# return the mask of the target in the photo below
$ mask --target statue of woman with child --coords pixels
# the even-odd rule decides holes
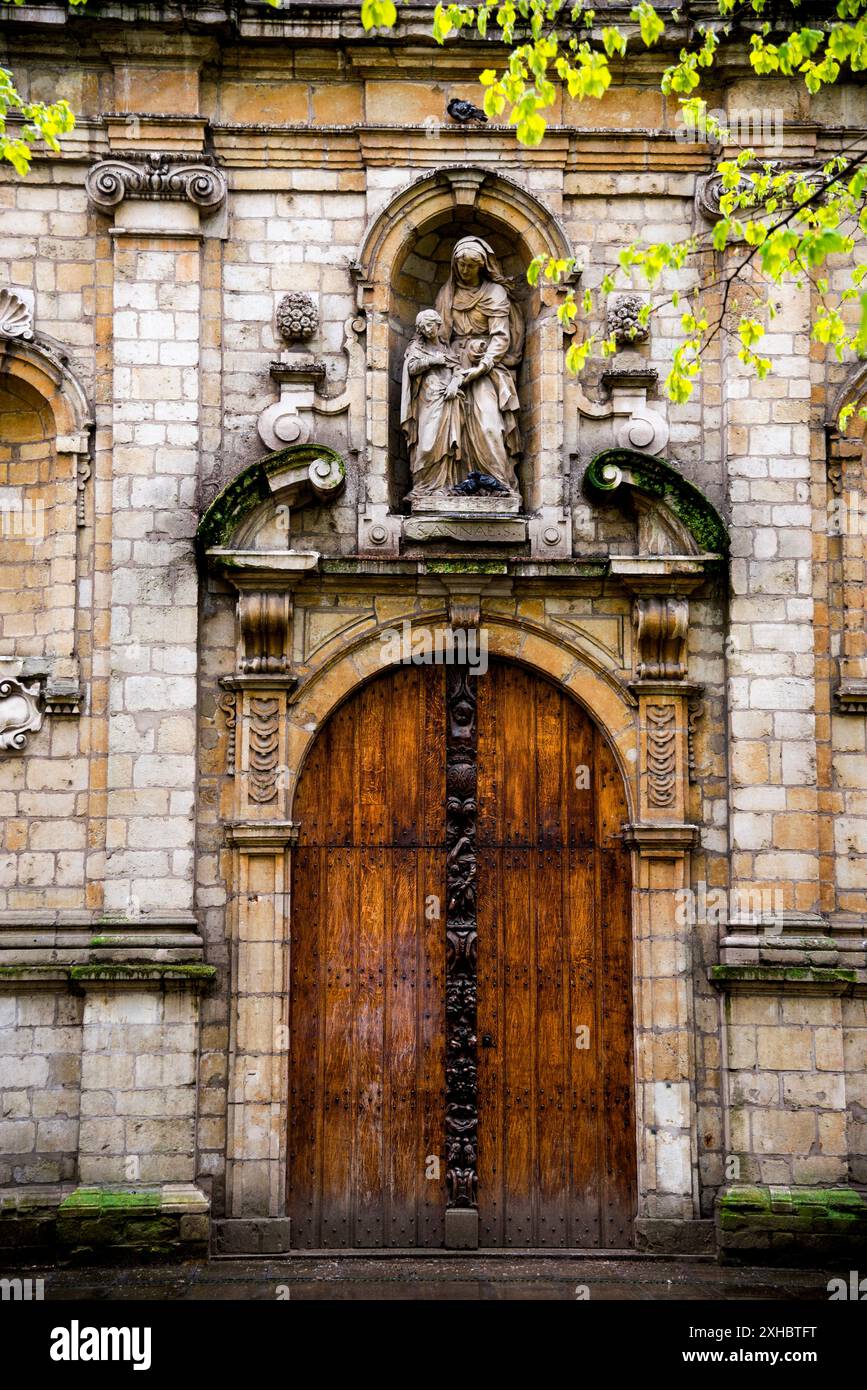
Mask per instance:
[[[519,405],[514,372],[522,357],[524,334],[523,315],[488,243],[471,235],[458,241],[454,248],[449,279],[436,296],[436,308],[423,310],[416,319],[416,331],[404,358],[400,422],[407,438],[413,485],[409,500],[415,504],[434,494],[470,491],[517,494],[516,466],[520,455]]]

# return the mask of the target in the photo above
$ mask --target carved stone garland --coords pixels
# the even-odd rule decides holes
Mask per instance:
[[[676,711],[673,704],[649,704],[647,706],[647,760],[648,798],[652,807],[669,807],[674,803],[676,795]]]
[[[277,772],[278,768],[280,703],[277,697],[264,696],[251,696],[250,705],[249,757],[250,769],[249,796],[251,800],[261,805],[275,800],[277,796]]]
[[[446,793],[446,1076],[445,1111],[447,1208],[475,1210],[477,1203],[477,1153],[478,1121],[476,1016],[477,994],[476,833],[477,805],[477,747],[476,694],[466,665],[447,666]]]

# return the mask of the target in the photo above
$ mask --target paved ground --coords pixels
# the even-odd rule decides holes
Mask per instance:
[[[45,1299],[125,1300],[308,1300],[461,1301],[548,1300],[571,1301],[581,1298],[621,1301],[696,1300],[828,1300],[827,1280],[845,1271],[841,1268],[811,1269],[724,1268],[705,1260],[617,1259],[529,1255],[517,1258],[511,1253],[506,1257],[461,1255],[418,1257],[365,1257],[228,1260],[126,1269],[32,1270],[28,1274],[45,1277]]]

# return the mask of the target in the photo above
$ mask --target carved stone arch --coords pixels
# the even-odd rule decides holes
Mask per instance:
[[[330,502],[345,486],[346,468],[343,458],[327,446],[294,445],[272,453],[248,466],[217,495],[205,512],[197,529],[196,544],[202,562],[220,569],[238,593],[238,671],[245,676],[276,675],[295,684],[289,675],[293,614],[293,589],[300,573],[317,568],[319,552],[293,547],[293,514],[309,504]]]
[[[634,698],[624,686],[610,677],[558,634],[546,633],[485,616],[484,623],[490,656],[512,660],[533,669],[564,688],[586,711],[610,745],[625,785],[630,814],[634,819],[638,803],[638,725]],[[291,819],[294,794],[303,765],[319,729],[335,710],[365,682],[384,670],[382,634],[385,626],[366,631],[344,647],[307,679],[292,702],[290,717],[295,733],[291,743],[295,750],[287,813]],[[417,621],[426,629],[449,626],[449,617],[445,609],[439,614],[428,612]]]
[[[291,512],[305,505],[333,500],[345,486],[346,466],[342,457],[331,448],[312,443],[292,446],[269,453],[244,469],[214,498],[205,511],[197,529],[197,543],[201,552],[285,551],[291,548]]]
[[[12,377],[27,383],[45,400],[51,409],[58,439],[88,431],[92,426],[92,415],[85,390],[62,357],[41,342],[0,338],[0,375]],[[69,448],[60,452],[75,452]]]
[[[437,218],[445,220],[460,209],[477,209],[511,225],[525,243],[530,257],[545,253],[559,259],[571,256],[569,238],[558,218],[515,180],[491,170],[469,166],[451,166],[421,176],[396,193],[382,210],[373,217],[363,237],[357,260],[357,275],[364,294],[359,307],[376,306],[375,294],[378,286],[387,285],[391,267],[406,237],[407,229],[419,228]]]
[[[396,194],[373,219],[363,239],[354,271],[358,282],[358,301],[367,318],[367,378],[368,426],[367,511],[360,526],[360,546],[368,552],[398,549],[399,526],[389,520],[398,510],[408,482],[405,464],[402,438],[399,429],[399,370],[417,310],[430,306],[446,276],[452,244],[464,233],[487,238],[523,299],[528,331],[518,381],[525,452],[520,480],[525,511],[539,517],[544,505],[543,530],[562,523],[563,491],[562,328],[555,315],[556,289],[531,290],[525,279],[526,268],[536,255],[565,259],[572,255],[568,238],[556,215],[512,178],[473,166],[455,166],[424,175]],[[558,538],[546,537],[546,546],[567,544],[566,528]]]

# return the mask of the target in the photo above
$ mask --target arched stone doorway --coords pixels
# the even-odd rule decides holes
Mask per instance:
[[[290,995],[288,1204],[294,1248],[439,1247],[448,1239],[448,1213],[478,1211],[478,1244],[497,1248],[630,1246],[636,1205],[630,856],[620,836],[628,815],[625,787],[613,753],[598,727],[569,693],[526,667],[500,659],[473,682],[475,779],[454,782],[450,765],[451,673],[441,666],[405,667],[383,673],[352,693],[320,730],[301,773],[293,809],[299,840],[293,855]]]

